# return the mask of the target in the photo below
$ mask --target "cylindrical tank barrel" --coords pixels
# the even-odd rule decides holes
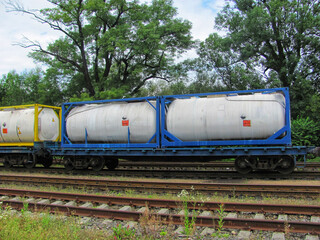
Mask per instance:
[[[199,141],[222,140],[239,140],[262,139],[266,139],[285,126],[285,99],[283,95],[278,93],[272,94],[259,94],[247,95],[214,97],[202,98],[180,99],[173,100],[169,106],[166,118],[166,122],[167,130],[182,141]]]
[[[68,115],[66,119],[66,131],[69,139],[73,142],[83,142],[86,140],[90,142],[121,143],[145,143],[149,141],[156,132],[156,110],[147,102],[115,102],[117,103],[95,104],[85,105],[73,108]],[[149,102],[155,106],[154,100]]]
[[[34,130],[35,118],[35,111],[34,107],[23,109],[6,109],[0,112],[0,142],[8,143],[13,142],[33,142],[34,140],[35,128]],[[38,122],[38,137],[40,141],[56,141],[59,135],[59,119],[57,115],[53,109],[39,107]]]

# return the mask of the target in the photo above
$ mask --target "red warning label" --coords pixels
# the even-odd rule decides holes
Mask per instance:
[[[122,126],[129,126],[129,120],[122,120]]]
[[[7,134],[8,133],[8,129],[7,128],[3,128],[2,131],[3,134]]]
[[[243,127],[251,127],[251,120],[243,120]]]

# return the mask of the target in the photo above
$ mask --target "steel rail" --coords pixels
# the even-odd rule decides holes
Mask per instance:
[[[119,164],[118,169],[125,168],[138,168],[142,167],[147,168],[155,168],[153,167],[167,168],[165,167],[172,168],[176,167],[179,168],[234,168],[234,162],[223,162],[219,161],[211,162],[180,162],[182,161],[174,162],[156,162],[151,160],[149,161],[145,160],[147,161],[119,161]],[[307,162],[305,166],[305,168],[320,168],[320,162]],[[58,159],[58,160],[54,159],[52,164],[62,164],[62,160]],[[304,166],[304,163],[298,162],[297,161],[297,166],[299,167]],[[4,160],[0,158],[0,162],[1,164]]]
[[[308,222],[296,222],[292,221],[270,220],[245,219],[231,218],[224,218],[224,228],[238,229],[255,230],[277,231],[284,232],[289,226],[290,232],[320,234],[320,223]],[[52,205],[35,203],[29,203],[27,208],[36,211],[41,211],[46,210],[52,213],[58,212],[70,215],[104,218],[116,219],[114,220],[138,221],[143,215],[143,213],[134,211],[126,211],[106,209],[79,207],[61,205],[51,204]],[[149,217],[153,216],[157,219],[160,219],[162,223],[167,224],[184,225],[184,219],[179,215],[150,213]],[[197,216],[195,220],[195,226],[210,227],[216,228],[214,227],[218,226],[219,217],[213,217]],[[11,206],[11,207],[19,210],[25,207],[24,201],[6,200],[2,202],[4,206]],[[188,215],[191,221],[192,216]]]
[[[67,178],[55,177],[24,176],[17,175],[0,175],[0,182],[10,182],[46,184],[56,185],[57,184],[61,185],[61,184],[84,187],[91,187],[107,189],[111,190],[128,189],[155,191],[178,192],[184,190],[207,193],[213,193],[217,192],[231,194],[249,194],[264,195],[262,194],[293,195],[302,196],[319,197],[320,193],[320,185],[286,185],[264,184],[246,184],[224,183],[200,183],[170,182],[165,181],[161,182],[157,181],[123,181],[100,179]]]
[[[95,203],[113,205],[128,205],[137,207],[138,206],[142,207],[144,206],[166,208],[174,209],[183,206],[183,201],[179,200],[155,199],[143,198],[121,197],[100,195],[86,194],[63,193],[59,192],[51,192],[31,190],[14,189],[0,188],[0,195],[40,198],[54,199],[58,200],[82,202],[87,202],[89,201]],[[225,210],[226,211],[249,212],[266,213],[295,214],[297,214],[320,216],[320,206],[304,205],[266,204],[243,203],[219,202],[204,202],[188,201],[187,205],[189,209],[194,209],[210,211],[219,209],[222,204]]]
[[[0,166],[0,170],[10,171],[14,173],[29,172],[27,173],[37,174],[41,173],[50,174],[65,174],[76,175],[99,176],[111,176],[134,177],[149,177],[189,179],[302,179],[306,180],[307,179],[311,180],[320,179],[320,172],[306,172],[298,171],[293,173],[289,175],[282,175],[278,173],[272,172],[255,172],[245,175],[240,174],[235,171],[225,170],[185,170],[168,169],[170,170],[158,169],[120,169],[113,171],[109,171],[105,169],[101,171],[97,172],[90,170],[78,170],[66,171],[63,167],[59,168],[57,167],[48,169],[41,167],[30,169],[26,169],[21,167],[6,169]]]
[[[234,162],[199,162],[193,163],[195,162],[163,162],[145,161],[141,162],[131,161],[119,161],[119,167],[169,167],[194,168],[219,168],[224,167],[233,168],[234,166]],[[308,168],[316,167],[320,167],[320,162],[307,162],[305,167]],[[297,166],[302,166],[305,164],[298,161]]]

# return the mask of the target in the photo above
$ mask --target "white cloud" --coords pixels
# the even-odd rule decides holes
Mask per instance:
[[[178,8],[178,10],[179,16],[192,22],[193,25],[192,30],[192,34],[196,40],[197,39],[203,40],[208,37],[209,34],[213,32],[214,20],[215,16],[213,11],[209,8],[204,7],[203,2],[202,0],[178,0],[174,1],[174,6]]]
[[[225,4],[225,0],[203,0],[201,1],[203,6],[210,9],[214,12],[216,13],[221,10],[222,10],[222,9]]]

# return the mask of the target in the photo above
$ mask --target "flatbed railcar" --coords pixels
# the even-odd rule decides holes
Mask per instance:
[[[66,169],[84,169],[90,167],[97,172],[105,167],[112,169],[116,168],[118,164],[118,159],[126,159],[134,161],[209,161],[226,158],[235,158],[235,167],[238,172],[245,174],[257,169],[275,170],[284,174],[291,173],[296,166],[297,157],[305,160],[308,152],[311,148],[303,146],[291,146],[290,109],[290,103],[289,92],[287,88],[268,89],[192,94],[107,100],[63,103],[61,110],[61,141],[54,141],[34,142],[34,149],[43,149],[51,156],[64,156]],[[19,151],[18,147],[11,146],[11,151]]]

